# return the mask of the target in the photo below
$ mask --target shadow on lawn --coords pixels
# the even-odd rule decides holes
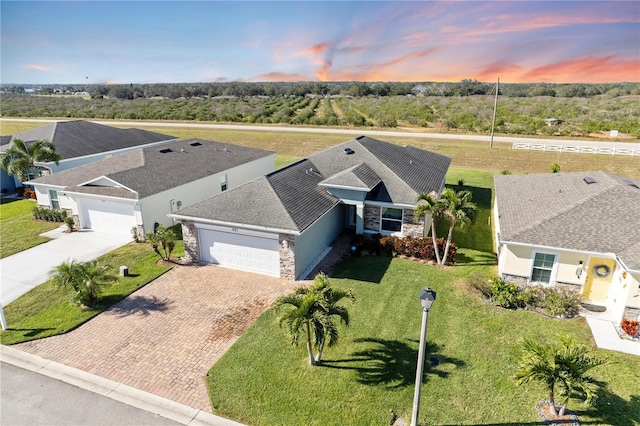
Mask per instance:
[[[355,339],[353,343],[367,344],[369,348],[352,353],[352,358],[337,360],[323,360],[321,365],[328,368],[356,370],[358,376],[357,381],[362,384],[374,386],[385,385],[389,388],[398,388],[414,385],[417,363],[417,350],[403,341],[374,338]],[[434,374],[440,377],[445,377],[450,373],[431,366],[428,361],[430,358],[437,359],[440,365],[445,364],[452,364],[458,367],[463,367],[465,362],[438,354],[441,348],[435,344],[427,342],[424,382],[426,381],[429,374]]]
[[[464,265],[468,266],[475,265],[497,265],[496,255],[494,253],[482,252],[474,252],[472,256],[468,256],[463,253],[458,252],[455,257],[455,265]]]
[[[54,330],[54,328],[14,328],[8,327],[6,331],[21,332],[27,332],[22,334],[23,336],[28,337],[35,337],[42,333],[50,330]]]
[[[630,395],[630,401],[626,401],[619,396],[609,391],[602,387],[597,393],[597,397],[593,402],[591,406],[583,410],[577,410],[572,407],[572,411],[579,417],[588,416],[594,419],[593,421],[580,421],[581,424],[609,424],[619,426],[634,426],[640,424],[640,395]]]
[[[132,296],[124,299],[112,307],[110,311],[121,317],[137,314],[144,316],[148,315],[152,312],[162,312],[166,311],[170,308],[170,304],[165,300],[161,300],[156,297]]]
[[[332,274],[332,278],[340,278],[351,279],[379,284],[385,275],[390,264],[393,258],[386,256],[364,256],[360,257],[351,257],[345,260]]]

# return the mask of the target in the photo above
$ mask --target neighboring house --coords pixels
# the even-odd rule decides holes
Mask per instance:
[[[619,321],[624,316],[635,319],[640,309],[640,182],[603,172],[577,172],[571,173],[516,175],[499,175],[494,178],[495,190],[494,217],[500,275],[512,281],[545,285],[563,285],[581,292],[583,300],[592,304],[605,306],[614,320]]]
[[[189,139],[146,148],[140,148],[121,155],[46,176],[30,181],[35,188],[38,204],[42,206],[65,209],[74,217],[76,227],[129,235],[134,226],[140,235],[153,232],[156,225],[173,225],[173,221],[166,215],[273,170],[275,152],[198,139]]]
[[[53,143],[61,158],[57,165],[53,162],[41,163],[35,163],[42,175],[47,175],[114,156],[122,154],[141,147],[158,145],[178,140],[173,136],[133,128],[123,129],[81,120],[51,123],[16,135],[4,137],[0,140],[0,151],[6,150],[14,139],[21,139],[28,145],[36,140],[45,139]],[[8,175],[5,169],[0,169],[3,191],[13,191],[20,183],[17,179]]]
[[[414,220],[413,213],[419,193],[441,192],[451,160],[447,157],[410,146],[400,146],[362,136],[320,152],[226,192],[169,215],[182,223],[186,255],[190,260],[217,264],[289,279],[304,278],[307,274],[329,250],[328,245],[346,228],[353,228],[357,234],[385,234],[423,236],[425,232],[423,221]]]

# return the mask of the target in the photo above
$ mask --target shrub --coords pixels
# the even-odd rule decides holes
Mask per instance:
[[[640,321],[625,319],[624,318],[621,322],[621,327],[626,334],[630,336],[635,336],[639,335],[639,333]]]
[[[30,188],[24,188],[24,189],[22,192],[23,197],[31,199],[35,199],[36,198],[36,194],[34,190]]]
[[[375,255],[404,256],[427,260],[435,260],[435,254],[431,237],[420,238],[410,237],[384,236],[380,234],[374,234],[370,237],[363,235],[357,235],[352,238],[351,244],[356,247],[356,253],[363,255]],[[457,251],[457,247],[454,243],[450,243],[449,252],[447,264],[453,264]],[[438,238],[437,244],[441,254],[444,250],[447,242],[442,238]]]
[[[41,220],[53,222],[65,222],[67,217],[67,212],[64,210],[60,210],[58,209],[54,210],[47,207],[39,206],[34,206],[32,210],[33,217],[37,220]]]
[[[72,217],[66,217],[64,220],[65,223],[69,232],[73,232],[74,230],[74,221]]]
[[[515,283],[506,283],[501,277],[494,277],[491,281],[492,284],[491,289],[491,299],[494,304],[509,309],[515,309],[524,305],[522,298],[520,289],[516,285]]]
[[[554,162],[550,167],[550,172],[553,173],[558,173],[560,171],[560,167],[558,163]]]
[[[579,312],[581,300],[580,295],[576,292],[567,289],[543,288],[544,299],[540,303],[540,305],[548,315],[559,316],[573,317]]]

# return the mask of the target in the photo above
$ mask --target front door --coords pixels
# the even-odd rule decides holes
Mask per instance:
[[[595,258],[591,258],[588,266],[582,297],[585,300],[602,303],[606,302],[612,278],[613,272],[615,268],[615,260],[611,259]]]

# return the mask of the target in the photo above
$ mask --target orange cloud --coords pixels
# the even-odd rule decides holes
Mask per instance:
[[[330,44],[327,42],[323,43],[320,43],[298,51],[294,53],[293,57],[302,56],[314,56],[323,54],[330,48]]]
[[[630,60],[621,59],[617,56],[612,55],[601,57],[591,57],[581,58],[563,61],[534,68],[524,74],[517,82],[552,82],[561,83],[582,82],[587,83],[610,82],[635,82],[640,81],[640,56]]]
[[[271,72],[252,77],[246,81],[259,82],[289,82],[310,81],[309,77],[301,74],[293,73]]]
[[[35,70],[48,72],[53,71],[51,68],[46,66],[34,64],[29,64],[25,65],[25,68],[33,69]]]
[[[493,81],[499,77],[512,82],[515,75],[520,75],[522,71],[522,67],[516,64],[511,64],[504,61],[500,61],[489,64],[483,69],[473,78],[482,81]]]

